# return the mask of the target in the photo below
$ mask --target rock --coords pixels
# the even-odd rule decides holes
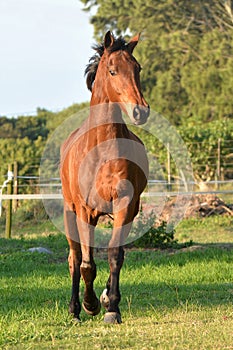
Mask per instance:
[[[31,247],[33,248],[29,248],[28,251],[33,253],[36,252],[50,254],[52,254],[52,251],[46,248],[40,247]]]

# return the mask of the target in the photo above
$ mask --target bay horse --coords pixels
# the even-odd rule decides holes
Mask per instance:
[[[133,221],[138,212],[140,196],[147,183],[148,169],[148,162],[144,146],[140,139],[129,130],[122,117],[122,113],[127,114],[136,126],[145,123],[149,115],[149,106],[143,96],[140,85],[140,73],[141,67],[132,54],[139,40],[139,34],[135,36],[127,43],[121,36],[117,38],[109,30],[105,36],[102,44],[94,47],[96,53],[90,60],[85,70],[87,86],[91,93],[90,112],[88,117],[81,127],[73,132],[61,146],[60,172],[64,202],[64,220],[65,230],[70,249],[68,259],[70,272],[72,280],[72,293],[68,311],[80,321],[81,304],[79,298],[79,285],[81,276],[85,283],[84,296],[82,305],[85,312],[89,315],[96,316],[100,311],[101,305],[107,309],[103,320],[107,323],[121,323],[121,316],[119,305],[121,297],[119,287],[119,276],[124,258],[124,243],[129,233]],[[112,233],[108,245],[108,258],[110,270],[110,275],[100,301],[96,296],[93,285],[96,277],[96,265],[93,258],[94,244],[94,230],[100,215],[112,214],[114,220]]]

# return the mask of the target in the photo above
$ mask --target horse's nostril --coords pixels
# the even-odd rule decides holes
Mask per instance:
[[[140,110],[138,106],[136,106],[133,111],[133,115],[134,119],[138,121],[139,119],[140,121]]]
[[[133,112],[133,116],[135,120],[135,121],[139,122],[137,121],[142,121],[144,123],[148,117],[150,112],[150,108],[149,105],[145,107],[146,106],[137,106],[139,105],[135,106]]]

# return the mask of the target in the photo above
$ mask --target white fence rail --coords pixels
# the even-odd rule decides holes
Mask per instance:
[[[176,183],[172,184],[179,187],[172,190],[171,185],[166,182],[162,181],[148,181],[148,190],[151,184],[151,191],[149,190],[142,193],[142,197],[146,198],[150,197],[160,197],[183,196],[188,196],[202,194],[216,194],[233,195],[233,180],[228,181],[219,181],[217,185],[221,185],[224,183],[228,185],[224,188],[231,188],[229,189],[220,190],[218,187],[212,190],[208,189],[203,191],[196,191],[194,186],[194,191],[185,191],[184,184]],[[48,193],[26,194],[12,194],[12,191],[8,192],[8,194],[2,194],[3,190],[8,182],[7,180],[5,185],[0,188],[0,217],[2,214],[2,204],[4,200],[8,201],[6,213],[6,227],[5,234],[6,238],[11,238],[12,207],[12,203],[17,203],[17,200],[62,200],[63,196],[61,192],[61,183],[55,184],[44,184],[44,188],[48,187],[48,192],[55,187],[57,188],[57,193]],[[198,184],[192,183],[193,186]],[[163,186],[162,190],[159,185]],[[216,186],[216,181],[214,183]],[[197,185],[196,189],[198,189]]]
[[[168,196],[183,196],[187,195],[210,194],[233,194],[233,188],[232,190],[228,190],[204,191],[196,191],[178,192],[180,191],[172,192],[167,191],[161,192],[144,192],[141,197],[151,197],[155,196],[159,197]],[[13,195],[4,194],[0,195],[0,201],[3,200],[27,200],[35,199],[39,200],[46,199],[63,199],[63,195],[60,193],[55,193],[51,194],[46,194],[11,194]]]

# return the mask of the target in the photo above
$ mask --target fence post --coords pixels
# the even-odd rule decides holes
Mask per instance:
[[[167,185],[168,191],[171,191],[171,165],[170,150],[170,145],[171,144],[167,143],[167,169],[168,183],[168,187]]]
[[[6,219],[5,236],[7,238],[11,238],[11,234],[12,216],[12,199],[8,199],[10,200],[7,200],[6,214]],[[13,179],[12,164],[8,164],[8,180],[9,180],[7,184],[7,194],[11,195],[12,194],[13,184]]]
[[[13,194],[16,195],[18,194],[18,166],[17,161],[14,161],[14,170],[13,168],[14,177]],[[18,204],[18,203],[17,199],[13,199],[12,205],[13,211],[14,212],[16,212]]]
[[[221,140],[219,137],[218,141],[217,156],[217,184],[216,188],[219,189],[219,185],[218,181],[220,180],[221,174]]]

